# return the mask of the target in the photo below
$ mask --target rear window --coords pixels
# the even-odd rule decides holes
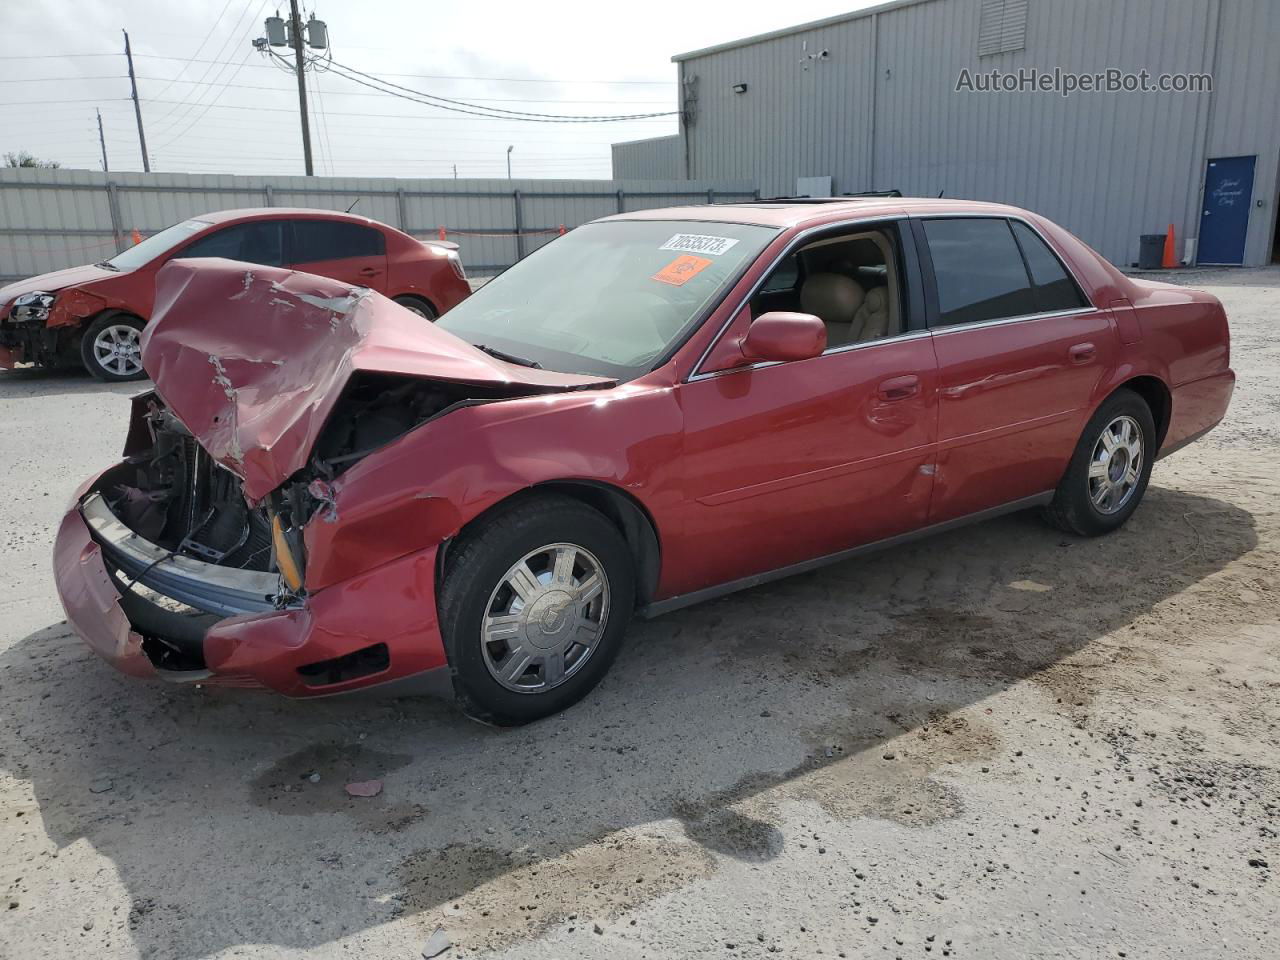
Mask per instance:
[[[380,231],[359,224],[341,221],[319,220],[295,220],[293,226],[292,262],[299,264],[326,260],[373,256],[385,255],[385,237]]]
[[[1062,263],[1041,237],[1025,224],[1018,221],[1012,221],[1012,228],[1024,255],[1032,279],[1038,312],[1047,312],[1078,309],[1088,305],[1080,291]]]

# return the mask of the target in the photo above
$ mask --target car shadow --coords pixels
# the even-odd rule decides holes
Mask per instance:
[[[0,371],[0,396],[7,399],[20,398],[51,398],[70,395],[81,395],[101,393],[129,396],[152,388],[152,383],[147,379],[114,383],[107,383],[97,380],[81,367],[71,366],[52,368],[25,366],[14,369]]]
[[[33,633],[0,655],[0,679],[8,718],[0,727],[0,768],[31,783],[44,832],[61,850],[82,838],[111,863],[132,905],[126,926],[142,956],[199,956],[250,943],[310,948],[406,915],[430,929],[442,916],[455,942],[474,951],[532,938],[570,915],[612,916],[713,872],[728,858],[766,863],[793,842],[778,829],[780,803],[811,802],[836,818],[876,817],[917,829],[963,814],[965,800],[943,773],[948,765],[985,762],[1001,753],[999,728],[983,724],[982,701],[1018,685],[1034,684],[1048,710],[1084,711],[1133,654],[1119,633],[1163,602],[1221,570],[1257,545],[1252,515],[1222,501],[1153,486],[1130,525],[1110,537],[1085,541],[1050,530],[1031,513],[1011,516],[759,588],[634,626],[630,644],[590,699],[562,715],[519,729],[499,730],[470,723],[445,702],[352,697],[297,703],[266,694],[142,683],[113,673],[60,624]],[[376,798],[348,798],[343,784],[373,778],[385,784]]]

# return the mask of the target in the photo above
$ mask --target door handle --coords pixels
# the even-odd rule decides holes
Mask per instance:
[[[1069,354],[1072,363],[1079,364],[1084,364],[1093,360],[1096,355],[1096,346],[1092,343],[1081,343],[1070,347]]]
[[[893,402],[906,399],[918,394],[920,387],[919,377],[915,375],[905,375],[888,379],[880,383],[877,389],[877,395],[882,401]]]
[[[381,271],[372,267],[364,267],[357,272],[361,276],[370,277],[378,275]]]

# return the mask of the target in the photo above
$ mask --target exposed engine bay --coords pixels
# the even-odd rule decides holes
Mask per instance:
[[[295,591],[300,590],[300,573],[305,562],[301,531],[314,514],[333,505],[329,483],[367,455],[453,408],[526,394],[519,385],[499,388],[434,381],[381,373],[357,373],[347,385],[319,437],[307,465],[261,503],[251,506],[245,498],[240,477],[212,458],[155,394],[138,399],[143,412],[132,426],[127,460],[104,476],[100,489],[114,514],[138,536],[177,555],[220,566],[265,572],[279,570]],[[286,546],[299,576],[290,577],[280,555]],[[282,540],[273,543],[273,522]]]
[[[132,454],[105,478],[101,490],[114,514],[139,536],[167,550],[212,564],[262,571],[271,570],[271,544],[270,523],[264,508],[250,508],[243,495],[239,478],[209,456],[188,431],[160,402],[152,397],[146,419],[152,442],[149,448]]]

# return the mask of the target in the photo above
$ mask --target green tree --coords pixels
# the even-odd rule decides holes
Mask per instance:
[[[11,152],[4,154],[3,166],[10,168],[46,168],[53,169],[62,167],[60,162],[51,160],[40,160],[27,151],[23,150],[16,153]]]

